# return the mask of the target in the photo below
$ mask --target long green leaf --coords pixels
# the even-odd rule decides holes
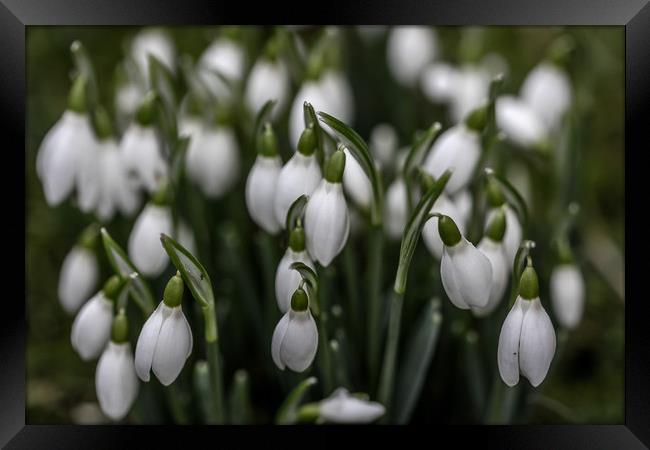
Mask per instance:
[[[502,73],[495,76],[491,81],[489,91],[486,125],[481,136],[482,145],[485,152],[496,142],[498,131],[496,120],[495,106],[498,95],[504,82],[504,76]]]
[[[451,172],[447,169],[443,174],[422,197],[412,214],[405,229],[401,242],[399,263],[396,275],[394,289],[396,293],[401,294],[405,292],[409,266],[419,238],[432,206],[443,191],[446,184],[451,176]]]
[[[261,133],[263,125],[266,123],[274,107],[277,102],[276,100],[268,100],[260,109],[257,114],[254,123],[253,133],[251,139],[252,149],[255,153],[257,150],[257,144],[259,136]]]
[[[101,228],[102,241],[109,261],[115,273],[122,277],[130,277],[133,272],[140,273],[136,267],[130,260],[124,250],[114,241],[105,228]],[[153,311],[154,303],[154,298],[148,285],[141,276],[134,277],[132,293],[134,299],[145,315],[149,315]]]
[[[382,221],[383,190],[381,184],[381,180],[372,156],[366,143],[361,136],[348,125],[336,118],[320,110],[318,113],[320,120],[333,129],[339,138],[346,146],[352,155],[359,163],[371,182],[373,194],[373,198],[371,210],[371,221],[373,225],[380,225]]]
[[[309,388],[317,383],[317,379],[314,377],[309,377],[298,384],[289,394],[279,409],[276,415],[275,423],[279,425],[294,424],[297,419],[297,411],[299,405]]]
[[[250,383],[248,373],[244,370],[241,369],[235,372],[232,386],[230,394],[230,399],[231,423],[237,425],[245,425],[250,423],[251,414],[250,395]]]
[[[441,124],[438,122],[434,122],[412,146],[409,151],[405,160],[403,170],[402,168],[402,173],[405,180],[409,180],[413,169],[422,163],[426,152],[431,146],[431,145],[440,132],[442,128]]]
[[[440,299],[433,299],[427,303],[408,341],[407,351],[399,372],[397,382],[397,392],[394,419],[396,424],[406,424],[410,418],[421,392],[427,372],[434,354],[442,322],[442,316],[440,312]]]
[[[294,201],[291,205],[288,211],[286,218],[286,229],[290,231],[296,226],[298,220],[302,217],[309,198],[306,194],[303,194]]]

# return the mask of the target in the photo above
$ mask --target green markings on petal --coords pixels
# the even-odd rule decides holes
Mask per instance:
[[[492,240],[496,242],[502,242],[507,226],[505,213],[501,207],[495,213],[488,224],[486,232],[486,236]]]
[[[343,176],[345,166],[345,162],[346,156],[340,146],[332,155],[328,161],[325,168],[325,179],[332,183],[341,183]]]
[[[306,311],[308,309],[309,303],[308,297],[306,293],[302,288],[298,288],[293,294],[291,300],[291,308],[293,311],[300,312]]]
[[[519,285],[519,294],[523,299],[530,300],[534,299],[539,297],[539,283],[537,274],[535,270],[529,260],[528,265],[524,270],[521,277]]]

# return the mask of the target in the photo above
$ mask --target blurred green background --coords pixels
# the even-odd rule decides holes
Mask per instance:
[[[580,117],[576,140],[580,157],[564,191],[582,207],[574,240],[586,283],[587,300],[584,318],[555,359],[548,379],[534,395],[529,396],[525,416],[513,418],[514,422],[553,423],[623,423],[624,337],[623,259],[624,238],[624,35],[622,27],[572,27],[563,29],[543,27],[491,27],[480,31],[480,54],[499,53],[509,65],[504,91],[516,94],[527,72],[539,62],[550,43],[561,33],[573,36],[577,49],[569,67]],[[27,125],[25,166],[27,185],[26,309],[28,330],[27,355],[27,423],[73,423],[101,421],[94,390],[94,362],[83,363],[70,346],[70,329],[73,318],[66,315],[56,298],[60,265],[81,231],[93,218],[78,211],[69,201],[52,210],[45,202],[41,186],[35,172],[35,157],[42,138],[64,111],[73,67],[69,47],[76,38],[83,42],[95,66],[102,100],[111,111],[117,65],[124,57],[126,45],[139,28],[127,27],[27,27]],[[443,107],[432,105],[418,92],[399,87],[390,77],[385,60],[385,33],[373,42],[365,42],[355,28],[343,28],[343,67],[350,80],[355,100],[355,128],[366,140],[373,126],[383,121],[395,126],[402,146],[410,143],[414,131],[428,127],[436,119],[449,126]],[[413,421],[448,423],[476,421],[462,412],[464,401],[454,402],[452,395],[464,396],[466,380],[453,378],[454,346],[443,346],[454,332],[454,315],[447,321],[440,345],[447,351],[437,352],[421,396],[438,400],[419,402]],[[283,398],[282,392],[271,392],[256,380],[254,363],[248,363],[245,356],[232,356],[236,350],[224,350],[229,381],[237,368],[249,365],[255,414],[259,422],[268,421]],[[531,209],[533,239],[543,235],[543,228],[559,218],[547,199],[554,191],[551,181],[533,167],[530,172],[533,198]],[[219,30],[212,27],[167,27],[174,39],[178,54],[190,54],[195,61]],[[452,63],[461,63],[471,30],[456,27],[437,27],[442,60]],[[271,29],[247,27],[244,32],[249,67],[260,53]],[[399,243],[387,244],[385,280],[388,288],[397,260]],[[109,226],[112,236],[125,245],[130,222],[117,216]],[[553,260],[549,250],[539,249],[536,263],[543,281],[548,279]],[[232,274],[225,274],[217,287],[222,296],[237,297]],[[237,229],[250,257],[255,251],[248,241],[255,229],[249,220]],[[243,207],[242,185],[250,166],[245,166],[233,202]],[[308,43],[319,27],[306,27],[296,30]],[[428,253],[419,247],[413,265],[426,266]],[[403,318],[406,331],[416,309],[407,306]],[[168,420],[165,416],[143,418],[135,412],[138,421],[152,422]],[[111,274],[105,258],[101,254],[102,279]],[[230,333],[243,333],[226,327],[221,338],[227,342]],[[282,142],[287,142],[286,127],[277,127]],[[541,287],[545,305],[549,305],[547,288]],[[513,158],[527,164],[526,155],[515,154]],[[253,279],[252,284],[257,291],[262,281]],[[250,149],[242,148],[242,153],[254,154]],[[154,387],[142,387],[143,395]],[[485,360],[497,359],[492,353]],[[299,83],[294,79],[294,94]]]

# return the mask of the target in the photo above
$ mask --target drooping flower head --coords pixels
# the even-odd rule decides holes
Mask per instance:
[[[289,239],[289,245],[276,270],[275,285],[276,300],[280,311],[284,314],[289,310],[292,296],[301,283],[302,278],[298,272],[290,268],[291,264],[297,262],[301,262],[315,270],[314,264],[306,250],[305,239],[305,234],[302,227],[298,226],[291,231]]]
[[[319,417],[326,422],[347,424],[360,423],[369,423],[373,422],[385,414],[385,407],[381,404],[377,402],[367,401],[350,394],[346,388],[337,388],[328,398],[321,401],[319,405]]]
[[[64,309],[70,314],[76,312],[83,302],[88,299],[96,285],[99,272],[98,262],[93,250],[96,234],[96,228],[92,229],[89,227],[82,233],[78,242],[65,257],[59,276],[58,292],[59,300]]]
[[[437,46],[437,38],[434,32],[431,28],[422,26],[399,26],[391,29],[389,33],[387,45],[387,58],[388,66],[393,76],[400,84],[410,87],[414,86],[418,79],[423,68],[432,60],[436,57],[438,51]]]

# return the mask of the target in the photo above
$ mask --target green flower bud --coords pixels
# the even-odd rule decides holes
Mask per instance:
[[[293,294],[291,300],[291,309],[296,312],[301,312],[307,310],[309,305],[308,297],[306,293],[302,288],[298,288]]]
[[[535,270],[529,260],[527,267],[524,270],[521,277],[519,285],[519,296],[524,299],[531,300],[539,297],[539,286],[538,277]]]
[[[316,148],[317,142],[315,132],[311,126],[303,131],[300,137],[298,145],[298,151],[305,156],[309,156],[313,154]]]
[[[151,198],[151,202],[156,205],[161,206],[169,204],[171,200],[171,193],[172,195],[171,187],[168,181],[165,178],[160,184],[158,188]]]
[[[292,230],[290,234],[289,241],[289,247],[295,252],[300,252],[305,250],[305,239],[304,228],[298,226]]]
[[[558,252],[559,260],[560,264],[568,264],[573,263],[573,256],[572,251],[568,243],[565,238],[558,241]]]
[[[267,43],[264,51],[266,58],[272,61],[276,61],[280,50],[280,45],[276,37],[272,37]]]
[[[226,105],[220,104],[216,109],[214,117],[214,123],[217,125],[228,125],[232,123],[233,119],[233,115],[230,107]]]
[[[444,244],[449,247],[452,247],[458,244],[461,240],[462,236],[457,226],[454,221],[450,217],[445,215],[441,215],[438,220],[438,229],[440,237]]]
[[[126,280],[122,280],[118,275],[112,275],[106,282],[103,287],[103,292],[106,298],[115,301],[117,298]]]
[[[136,119],[138,123],[142,126],[149,126],[153,123],[155,118],[156,107],[157,93],[151,91],[146,94],[144,98],[140,104],[136,113]]]
[[[75,112],[80,113],[85,113],[87,110],[87,95],[86,91],[87,87],[87,79],[85,75],[81,74],[77,76],[69,93],[68,100],[68,109]]]
[[[325,169],[325,179],[332,183],[341,183],[344,171],[345,166],[345,162],[346,156],[340,146],[331,156],[327,162]]]
[[[166,286],[163,295],[163,300],[166,305],[170,307],[177,307],[181,304],[183,296],[184,288],[184,284],[181,276],[178,271],[173,277],[171,277]]]
[[[258,154],[263,156],[270,157],[275,157],[278,153],[278,148],[277,139],[272,127],[270,123],[266,123],[263,130],[261,139],[258,151]]]
[[[306,71],[305,75],[306,79],[311,80],[318,80],[325,66],[325,62],[323,57],[322,52],[316,52],[311,55],[307,63]]]
[[[97,238],[99,234],[100,227],[97,223],[93,223],[85,228],[80,235],[77,244],[87,249],[92,250],[95,244]]]
[[[97,136],[101,140],[109,138],[113,135],[113,130],[110,117],[106,111],[102,106],[98,106],[95,110],[94,117],[94,122]]]
[[[114,317],[112,325],[111,334],[111,339],[115,344],[124,343],[128,341],[128,320],[124,311],[124,309],[121,309],[118,314]]]
[[[478,132],[482,131],[485,127],[487,123],[487,105],[474,109],[467,117],[465,121],[467,127],[473,130]]]
[[[491,177],[488,178],[486,191],[487,195],[487,201],[491,207],[498,207],[504,204],[505,200],[500,188],[498,182]]]
[[[502,242],[507,226],[505,213],[501,207],[495,213],[489,223],[486,232],[486,236],[492,240],[496,242]]]

